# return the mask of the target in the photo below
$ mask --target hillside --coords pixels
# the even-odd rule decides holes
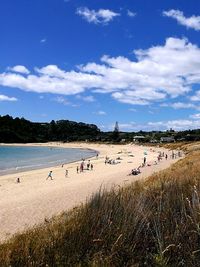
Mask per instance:
[[[35,142],[60,141],[75,141],[73,140],[79,141],[88,139],[91,140],[96,140],[96,138],[100,132],[97,126],[93,124],[88,124],[80,122],[79,123],[72,121],[66,120],[52,121],[49,123],[39,123],[31,122],[22,118],[15,118],[15,119],[8,115],[4,116],[0,116],[0,143],[20,143]]]

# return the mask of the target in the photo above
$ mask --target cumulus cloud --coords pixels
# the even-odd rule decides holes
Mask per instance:
[[[113,57],[106,55],[103,56],[100,63],[90,62],[84,65],[80,66],[78,70],[65,71],[54,65],[50,65],[39,68],[35,68],[33,72],[26,75],[23,73],[15,73],[10,70],[0,73],[0,86],[17,88],[26,91],[41,93],[48,93],[64,95],[79,95],[84,92],[97,93],[104,93],[109,94],[117,101],[134,105],[146,105],[157,102],[161,103],[165,103],[166,99],[173,99],[179,96],[188,96],[188,93],[192,94],[193,84],[200,84],[200,48],[184,39],[174,38],[168,38],[164,45],[153,46],[145,50],[140,49],[133,51],[136,61],[123,56]],[[200,98],[200,93],[193,93],[193,100],[198,97]],[[176,104],[176,108],[183,108],[183,104]],[[87,101],[94,101],[91,97]]]
[[[58,96],[52,100],[60,104],[67,106],[78,107],[78,105],[74,104],[69,101],[67,101],[69,100],[62,96]]]
[[[0,102],[4,101],[8,101],[13,102],[17,101],[17,98],[13,97],[9,97],[5,95],[0,95]]]
[[[189,98],[193,101],[200,101],[200,91],[199,90],[194,93],[196,94],[192,96]]]
[[[97,11],[88,9],[87,7],[81,7],[77,9],[76,13],[86,20],[87,22],[97,24],[106,24],[113,20],[115,17],[120,16],[120,14],[108,9],[100,9]]]
[[[40,40],[40,43],[45,43],[47,40],[48,39],[44,38]]]
[[[193,129],[200,128],[200,120],[171,120],[167,121],[151,122],[150,121],[147,125],[147,129],[148,128],[152,130],[153,129],[162,130],[166,130],[171,128],[177,131],[179,131],[189,129]]]
[[[130,123],[128,127],[125,127],[125,129],[132,131],[137,131],[141,130],[148,131],[156,130],[158,131],[162,130],[163,131],[171,129],[171,128],[176,131],[180,131],[184,130],[195,129],[200,128],[200,119],[199,121],[198,118],[194,120],[187,119],[173,120],[163,121],[153,122],[149,122],[145,124],[139,125],[141,124],[136,124]]]
[[[163,15],[169,17],[176,19],[178,23],[182,25],[188,27],[186,28],[191,28],[197,31],[199,31],[200,29],[200,16],[197,16],[193,15],[190,17],[185,17],[182,11],[178,10],[177,10],[171,9],[173,10],[165,11],[164,10]]]
[[[136,123],[135,122],[131,122],[129,123],[119,123],[119,130],[121,131],[125,131],[134,129],[136,127]],[[112,125],[112,130],[114,127],[114,125]]]
[[[86,102],[91,102],[89,103],[94,102],[96,101],[94,97],[95,96],[89,95],[90,96],[85,96],[77,95],[77,98],[82,100]]]
[[[192,103],[176,102],[175,103],[171,103],[169,104],[165,103],[160,105],[160,106],[165,107],[171,107],[175,109],[198,109],[196,110],[200,109],[200,107],[199,106]]]
[[[176,102],[177,103],[173,103],[171,106],[176,109],[182,109],[195,108],[196,106],[194,104],[190,103]]]
[[[198,113],[196,114],[190,115],[190,118],[195,119],[199,119],[200,121],[200,113]]]
[[[194,117],[190,119],[171,120],[165,121],[149,122],[140,124],[135,122],[119,123],[119,129],[123,131],[137,132],[141,130],[144,131],[156,131],[154,130],[160,131],[164,131],[168,130],[172,128],[173,130],[178,131],[193,129],[197,129],[200,128],[200,113],[199,115],[199,119],[198,116]],[[114,124],[110,124],[112,125],[104,125],[103,129],[106,130],[111,130],[114,128]]]
[[[134,108],[130,108],[129,111],[134,112],[138,111]]]
[[[106,115],[106,112],[101,110],[96,112],[95,113],[95,114],[100,115]]]
[[[55,101],[58,103],[65,105],[70,105],[71,103],[65,98],[61,96],[57,96],[59,97],[54,98],[54,102]]]
[[[127,10],[127,15],[130,17],[135,17],[136,15],[136,13],[129,10]]]
[[[21,65],[17,65],[13,67],[8,67],[8,71],[9,69],[10,71],[24,74],[29,74],[30,72],[27,68]]]

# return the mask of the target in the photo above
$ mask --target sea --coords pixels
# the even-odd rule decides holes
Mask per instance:
[[[24,171],[37,169],[56,166],[76,161],[83,159],[89,158],[96,155],[96,151],[87,149],[69,148],[54,147],[40,146],[12,146],[0,145],[0,175],[15,173]]]

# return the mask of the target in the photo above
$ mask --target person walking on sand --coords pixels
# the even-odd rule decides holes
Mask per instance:
[[[82,162],[80,166],[80,172],[83,172],[84,167],[83,162]]]
[[[20,183],[20,179],[19,176],[16,180],[17,183]]]
[[[67,179],[68,175],[68,170],[66,168],[65,172],[65,176]]]
[[[93,170],[93,164],[91,164],[91,170]]]
[[[144,161],[143,162],[145,167],[146,163],[146,157],[144,157]]]
[[[53,180],[52,173],[52,171],[50,171],[46,179],[47,181],[50,177],[51,180]]]
[[[90,166],[90,160],[88,160],[87,166],[87,170],[89,170]]]
[[[79,172],[79,167],[78,165],[76,169],[78,175]]]

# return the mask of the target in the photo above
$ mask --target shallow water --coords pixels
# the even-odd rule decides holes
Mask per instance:
[[[0,175],[36,169],[55,166],[61,164],[72,162],[79,160],[83,158],[88,158],[94,156],[96,152],[92,150],[72,148],[66,148],[35,146],[5,146],[1,145],[0,148]]]

